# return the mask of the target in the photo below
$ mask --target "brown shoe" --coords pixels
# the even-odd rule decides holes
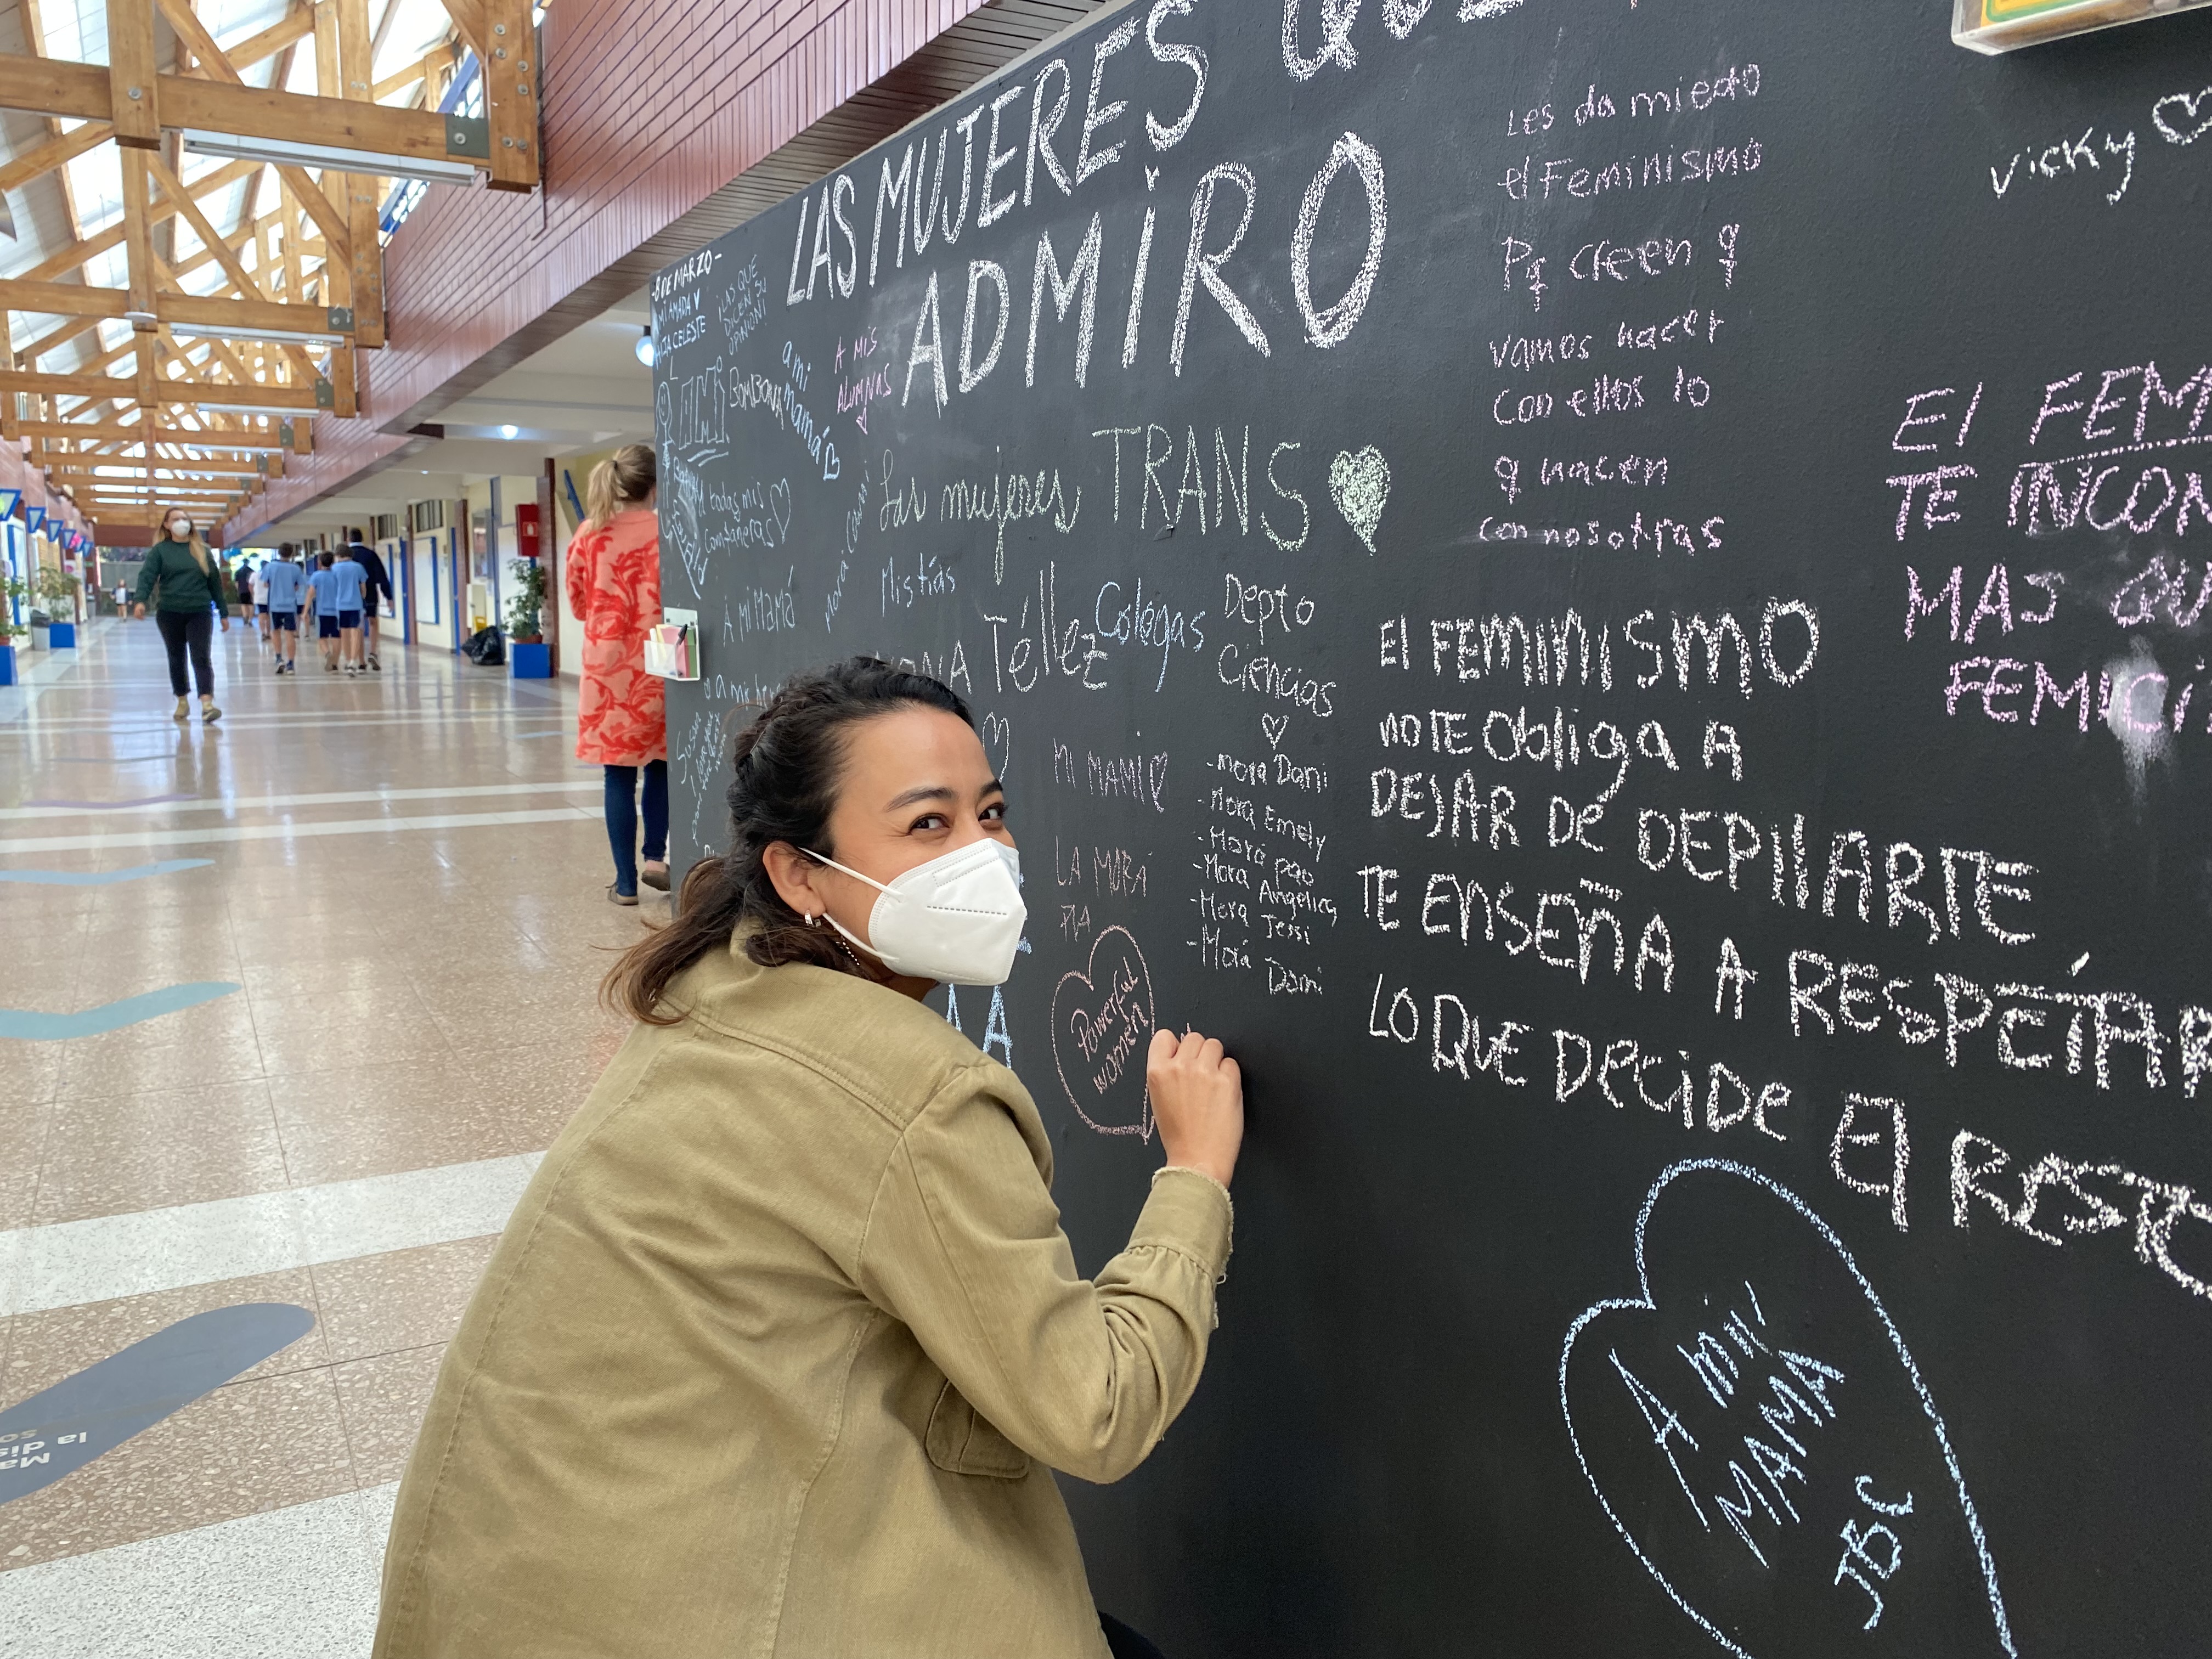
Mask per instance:
[[[636,907],[640,902],[636,893],[624,895],[618,891],[615,884],[611,882],[605,890],[609,900],[618,906]]]

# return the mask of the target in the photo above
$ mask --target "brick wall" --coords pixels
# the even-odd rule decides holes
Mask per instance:
[[[314,421],[314,454],[288,459],[287,472],[225,528],[233,539],[308,504],[391,459],[407,443],[407,432],[637,288],[652,270],[690,250],[665,234],[691,208],[976,9],[981,0],[554,0],[541,42],[544,189],[527,196],[434,186],[385,250],[388,347],[361,354],[362,416]]]

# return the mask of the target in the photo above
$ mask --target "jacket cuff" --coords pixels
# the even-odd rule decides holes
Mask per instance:
[[[1173,1249],[1201,1263],[1212,1281],[1222,1280],[1232,1248],[1233,1212],[1227,1191],[1210,1177],[1195,1170],[1170,1166],[1155,1173],[1152,1191],[1130,1240],[1131,1249],[1147,1246]]]

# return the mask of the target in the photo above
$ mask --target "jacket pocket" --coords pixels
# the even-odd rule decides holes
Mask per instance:
[[[931,1415],[924,1445],[933,1464],[951,1473],[1016,1480],[1027,1474],[1030,1459],[978,1413],[950,1381],[945,1382]]]

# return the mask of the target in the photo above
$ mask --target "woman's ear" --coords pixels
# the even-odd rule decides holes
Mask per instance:
[[[763,854],[763,865],[780,898],[803,918],[821,916],[828,908],[825,897],[815,884],[814,877],[820,867],[787,842],[772,842]]]

